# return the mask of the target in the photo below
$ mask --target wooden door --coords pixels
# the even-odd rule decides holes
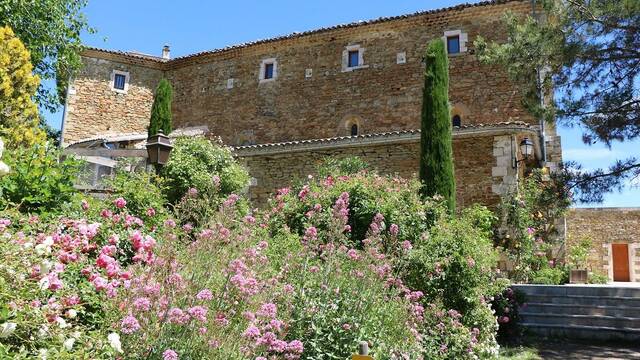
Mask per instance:
[[[629,261],[628,244],[612,244],[613,271],[613,281],[628,282],[630,281]]]

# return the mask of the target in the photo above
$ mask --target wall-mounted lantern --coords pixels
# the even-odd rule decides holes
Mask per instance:
[[[168,160],[173,147],[168,136],[164,135],[162,131],[160,131],[156,134],[148,137],[146,146],[147,150],[149,163],[153,164],[156,168],[158,170],[164,165],[166,164]]]
[[[534,153],[534,145],[532,141],[528,137],[524,137],[519,144],[519,150],[522,157],[519,161],[515,155],[513,162],[513,168],[517,168],[519,163],[527,161]],[[512,139],[512,145],[513,143],[513,137]]]

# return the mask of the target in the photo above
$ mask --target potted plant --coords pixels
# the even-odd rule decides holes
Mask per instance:
[[[569,279],[569,283],[587,283],[588,278],[587,261],[590,249],[591,249],[592,243],[590,239],[583,239],[569,249],[569,264],[570,268]]]

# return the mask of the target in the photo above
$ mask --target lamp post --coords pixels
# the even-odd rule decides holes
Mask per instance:
[[[164,135],[161,130],[156,134],[148,137],[146,146],[147,150],[149,163],[153,164],[157,172],[160,170],[163,165],[165,165],[169,158],[171,151],[173,147],[168,136]]]

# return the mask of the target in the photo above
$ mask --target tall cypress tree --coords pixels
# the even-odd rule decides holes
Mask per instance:
[[[424,198],[439,195],[444,197],[451,213],[455,212],[455,182],[452,151],[452,128],[450,118],[450,111],[448,95],[448,61],[444,42],[440,39],[435,39],[428,44],[425,56],[426,66],[421,125],[420,179],[422,183],[421,194]]]
[[[172,87],[167,79],[163,78],[159,83],[154,96],[154,100],[151,111],[151,115],[148,133],[149,136],[157,134],[160,129],[167,136],[172,130],[172,116],[171,112],[172,94]]]

